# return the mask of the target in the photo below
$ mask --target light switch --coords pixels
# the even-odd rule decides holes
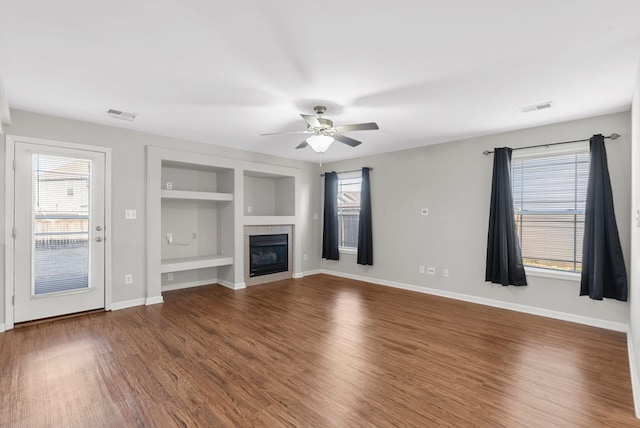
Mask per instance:
[[[134,209],[129,209],[125,210],[125,219],[129,220],[133,220],[136,219],[136,210]]]

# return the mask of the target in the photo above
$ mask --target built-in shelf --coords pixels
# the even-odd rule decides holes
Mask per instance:
[[[215,255],[217,256],[205,256],[189,257],[170,259],[163,259],[161,262],[161,273],[165,273],[183,271],[197,269],[223,266],[232,265],[233,263],[233,257]]]
[[[291,225],[295,224],[295,216],[244,216],[244,225]]]
[[[194,191],[170,190],[162,189],[161,192],[161,197],[164,199],[189,200],[218,201],[233,201],[233,194],[229,193],[220,193],[212,192]]]

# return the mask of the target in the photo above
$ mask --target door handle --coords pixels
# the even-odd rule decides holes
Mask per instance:
[[[97,242],[102,242],[103,240],[103,238],[101,237],[96,237],[95,240]]]
[[[96,231],[100,231],[102,230],[102,226],[98,225],[97,227],[96,225]]]

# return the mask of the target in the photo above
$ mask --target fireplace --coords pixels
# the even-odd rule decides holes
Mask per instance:
[[[271,234],[269,235],[253,235],[249,236],[249,246],[250,252],[249,256],[250,262],[250,277],[254,277],[282,272],[287,272],[289,268],[288,241],[288,234]]]

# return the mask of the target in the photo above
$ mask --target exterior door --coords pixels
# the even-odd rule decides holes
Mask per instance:
[[[16,142],[15,146],[14,281],[14,323],[103,308],[105,304],[105,250],[104,246],[105,210],[105,153],[30,143]]]

